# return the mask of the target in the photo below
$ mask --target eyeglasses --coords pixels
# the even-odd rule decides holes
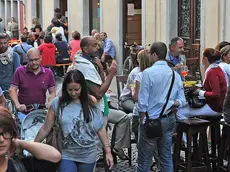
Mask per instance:
[[[13,136],[13,132],[8,130],[4,130],[4,131],[0,133],[0,136],[3,136],[4,139],[11,139]]]
[[[29,62],[34,62],[32,61],[37,62],[41,59],[40,58],[36,58],[34,59],[28,59]]]

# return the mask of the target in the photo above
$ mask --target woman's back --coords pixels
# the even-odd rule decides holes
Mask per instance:
[[[58,51],[60,56],[63,58],[69,58],[68,47],[66,42],[62,41],[57,41],[59,42],[55,42],[54,44],[56,47]]]
[[[74,40],[74,39],[70,41],[71,55],[70,60],[73,61],[74,59],[74,57],[78,50],[79,51],[81,49],[80,46],[80,40]]]
[[[206,77],[204,81],[205,96],[207,101],[208,106],[209,105],[211,109],[217,112],[222,112],[223,108],[223,104],[225,97],[227,89],[227,85],[224,73],[220,67],[215,67],[217,68],[212,68],[207,72]]]

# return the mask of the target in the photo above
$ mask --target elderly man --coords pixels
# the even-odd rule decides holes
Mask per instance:
[[[173,166],[171,150],[172,139],[173,133],[176,127],[176,115],[173,109],[184,106],[186,102],[185,98],[184,91],[181,79],[178,73],[174,72],[167,64],[165,57],[167,53],[167,48],[165,44],[161,42],[156,42],[152,44],[150,51],[151,54],[150,59],[154,64],[143,72],[143,76],[140,88],[138,99],[138,109],[140,116],[140,129],[138,147],[137,172],[149,172],[154,150],[157,147],[160,160],[160,168],[161,172],[173,172]],[[156,130],[148,130],[145,124],[147,114],[150,119],[157,119],[161,122],[160,126],[162,130],[161,136],[157,137],[151,137],[147,135],[146,131],[150,132],[154,132]]]
[[[128,158],[123,152],[122,148],[126,148],[130,147],[130,120],[132,116],[118,110],[109,109],[107,99],[105,95],[110,85],[113,78],[116,73],[116,69],[117,65],[114,59],[109,69],[107,76],[105,80],[104,75],[103,68],[98,58],[95,57],[97,50],[97,40],[93,37],[84,37],[81,41],[80,46],[82,51],[82,55],[76,55],[75,60],[76,68],[82,72],[87,82],[87,84],[90,94],[97,98],[99,102],[97,106],[100,110],[104,112],[105,117],[105,125],[107,125],[107,120],[112,123],[116,124],[116,133],[115,144],[113,150],[121,159],[126,159]]]
[[[28,60],[28,64],[24,66],[19,67],[15,73],[12,80],[10,90],[10,96],[19,112],[18,116],[19,116],[20,120],[23,120],[26,114],[32,110],[27,108],[33,108],[33,104],[46,105],[47,109],[48,108],[56,94],[55,81],[55,79],[51,70],[47,68],[42,67],[41,64],[41,58],[40,53],[36,48],[32,48],[27,52]],[[49,92],[48,103],[46,103],[46,95],[47,89]],[[43,108],[45,107],[40,106]]]
[[[110,60],[115,59],[115,48],[113,43],[111,39],[107,37],[107,33],[105,32],[101,32],[100,36],[102,41],[104,42],[104,46],[103,49],[104,51],[102,55],[101,59],[103,66],[104,70],[106,70],[106,62],[108,62]]]
[[[167,55],[166,58],[167,61],[172,63],[175,67],[174,66],[175,71],[177,71],[180,75],[181,69],[181,68],[184,64],[185,60],[182,54],[184,51],[184,42],[182,38],[180,37],[175,37],[171,39],[169,45],[169,50]],[[184,79],[183,75],[182,77],[181,75],[182,79],[183,81]]]
[[[18,54],[14,52],[12,48],[9,46],[8,41],[9,43],[9,38],[7,34],[5,33],[0,33],[0,86],[4,91],[9,89],[11,80],[15,71],[20,65],[20,58]]]
[[[27,42],[29,46],[30,45],[34,47],[34,43],[36,39],[36,37],[34,33],[32,32],[30,32],[28,36]]]

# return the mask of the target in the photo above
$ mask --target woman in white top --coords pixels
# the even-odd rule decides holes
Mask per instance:
[[[222,61],[219,65],[222,70],[224,73],[226,80],[227,84],[227,86],[229,81],[230,75],[230,63],[229,65],[230,61],[230,46],[226,46],[220,50],[221,54],[221,61]]]

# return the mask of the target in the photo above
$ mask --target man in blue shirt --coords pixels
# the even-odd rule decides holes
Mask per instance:
[[[104,63],[102,63],[104,70],[106,70],[106,66],[105,63],[111,64],[112,59],[116,58],[115,57],[115,48],[113,43],[111,39],[107,37],[107,33],[103,32],[101,32],[100,35],[101,39],[104,43],[104,48],[103,46],[104,51],[103,56],[102,54],[101,61]]]
[[[14,52],[12,48],[9,45],[9,36],[5,33],[0,33],[0,86],[2,89],[4,91],[9,89],[11,80],[15,71],[20,65],[20,58],[18,54]]]
[[[21,41],[22,43],[17,45],[13,47],[14,52],[17,52],[21,57],[21,63],[22,65],[26,65],[28,63],[27,52],[31,47],[32,49],[32,46],[30,45],[28,45],[27,41],[27,37],[23,35],[21,37]]]
[[[171,112],[172,108],[184,106],[186,102],[182,82],[179,74],[175,72],[175,78],[171,93],[166,107],[161,118],[162,130],[162,136],[157,138],[149,139],[146,135],[145,121],[146,111],[151,119],[159,118],[162,109],[166,102],[166,99],[172,79],[172,69],[166,64],[165,57],[167,53],[167,48],[165,44],[161,42],[156,42],[152,44],[150,51],[151,55],[150,58],[152,62],[156,62],[152,66],[148,68],[143,72],[143,76],[138,97],[138,109],[140,117],[140,130],[138,148],[137,172],[149,172],[150,167],[153,155],[153,150],[157,148],[158,150],[160,161],[160,166],[161,172],[173,172],[173,164],[172,160],[171,149],[172,139],[173,133],[176,127],[176,114]]]
[[[169,51],[166,57],[166,60],[169,62],[173,63],[175,71],[177,71],[180,75],[181,69],[181,68],[184,64],[185,60],[182,54],[184,51],[184,42],[182,38],[180,37],[175,37],[171,39],[169,45]],[[182,77],[181,75],[182,79],[183,81],[184,79],[183,75]]]

